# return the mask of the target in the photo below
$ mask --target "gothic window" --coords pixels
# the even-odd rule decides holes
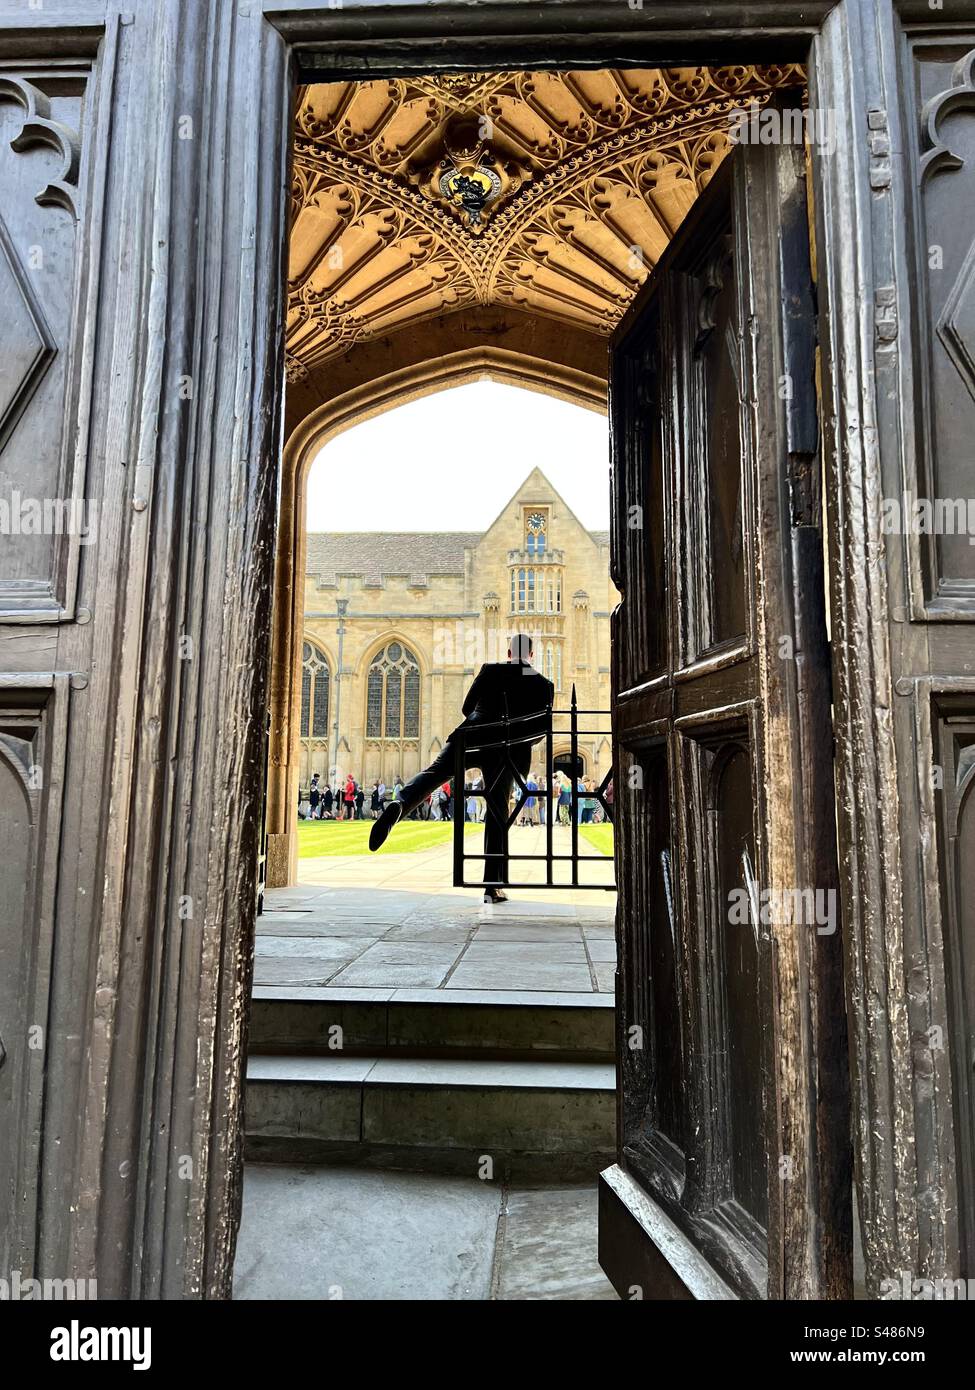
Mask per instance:
[[[548,679],[554,683],[554,651],[553,646],[550,642],[546,647],[545,662],[545,673]]]
[[[326,656],[313,644],[305,641],[303,648],[302,686],[300,736],[304,738],[326,738],[328,734],[330,687],[330,671]]]
[[[548,566],[543,568],[512,568],[510,574],[511,612],[538,614],[562,612],[562,580],[561,569]]]
[[[403,725],[403,736],[407,738],[419,738],[420,680],[419,670],[415,667],[406,672],[404,678]]]
[[[367,684],[366,735],[372,739],[415,739],[419,737],[420,715],[420,674],[417,659],[411,651],[398,642],[392,642],[375,656],[370,667]]]
[[[374,668],[369,672],[367,687],[367,736],[371,738],[380,738],[382,733],[382,710],[383,706],[384,676],[382,670]]]

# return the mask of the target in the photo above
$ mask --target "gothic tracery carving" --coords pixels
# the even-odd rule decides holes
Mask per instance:
[[[975,48],[960,59],[953,69],[951,86],[928,101],[922,112],[922,141],[925,151],[920,161],[920,180],[922,184],[928,176],[942,170],[959,169],[964,161],[950,150],[942,135],[940,128],[941,122],[953,112],[962,109],[975,109]]]
[[[289,378],[362,340],[469,305],[510,305],[606,336],[611,332],[696,197],[728,150],[729,114],[745,100],[763,104],[777,87],[802,85],[802,68],[793,65],[556,73],[470,73],[307,87],[300,95],[296,120],[288,336]]]
[[[49,97],[27,79],[9,75],[0,75],[0,100],[12,100],[22,107],[25,114],[22,129],[10,143],[12,149],[19,153],[41,145],[54,149],[61,157],[59,176],[45,185],[36,195],[36,202],[43,206],[60,206],[77,218],[77,189],[80,160],[80,136],[62,122],[52,118]]]

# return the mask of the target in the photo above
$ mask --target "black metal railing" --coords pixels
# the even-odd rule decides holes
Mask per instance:
[[[470,860],[485,861],[485,849],[467,853],[465,834],[466,809],[469,798],[486,802],[485,824],[491,809],[493,788],[488,788],[482,767],[482,788],[467,784],[466,773],[471,754],[488,753],[492,763],[501,755],[501,772],[511,774],[514,803],[494,804],[494,811],[503,828],[502,853],[504,860],[545,863],[544,881],[518,882],[509,875],[498,886],[521,888],[592,889],[616,891],[615,877],[609,883],[580,882],[579,866],[588,862],[613,864],[606,854],[579,852],[579,800],[593,798],[602,806],[607,823],[613,824],[614,786],[612,765],[592,792],[578,789],[582,761],[579,750],[579,736],[612,739],[610,711],[579,709],[574,684],[569,709],[560,711],[552,707],[543,712],[474,725],[456,732],[450,741],[456,744],[453,782],[453,887],[480,887],[466,878],[465,867]],[[511,853],[508,833],[530,798],[545,806],[545,850],[544,854]],[[568,854],[555,852],[554,821],[559,808],[553,780],[566,759],[569,766],[571,850]],[[545,747],[545,788],[530,788],[514,760],[514,750],[543,742]],[[554,873],[556,864],[570,865],[569,882],[557,882]],[[554,745],[568,737],[568,751],[555,756]],[[603,721],[601,728],[580,727],[580,719]],[[555,727],[561,721],[568,721],[565,729]]]

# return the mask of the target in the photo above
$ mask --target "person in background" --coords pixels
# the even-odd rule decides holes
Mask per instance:
[[[378,803],[378,809],[381,814],[385,804],[387,789],[383,779],[380,778],[377,785]]]
[[[560,824],[569,825],[571,816],[571,785],[569,781],[562,773],[558,773],[558,813]]]
[[[534,794],[537,790],[537,783],[533,775],[529,772],[525,785],[529,794],[524,799],[524,803],[520,821],[521,825],[538,825],[537,798]]]
[[[467,766],[478,766],[483,774],[488,804],[485,828],[484,901],[491,904],[508,900],[502,889],[508,878],[507,826],[509,800],[515,774],[523,778],[531,768],[531,746],[546,735],[554,694],[554,685],[532,666],[533,646],[531,635],[518,633],[511,637],[507,662],[484,664],[467,692],[462,709],[464,722],[451,732],[435,762],[412,778],[399,804],[387,808],[371,830],[369,847],[372,852],[380,847],[400,818],[439,785],[447,777],[456,766],[456,742],[486,726],[496,726],[502,718],[518,720],[519,742],[508,749],[490,746],[466,749]]]
[[[322,792],[319,814],[319,818],[323,819],[328,818],[332,818],[333,804],[333,792],[331,786],[326,783]]]
[[[378,782],[374,782],[370,794],[370,812],[373,819],[377,818],[382,808]]]
[[[483,783],[479,774],[473,776],[468,785],[469,793],[466,804],[466,819],[470,822],[477,822],[478,818],[479,800],[477,793],[483,789]]]
[[[321,774],[315,773],[312,778],[308,798],[310,805],[310,814],[311,818],[317,818],[318,814],[318,809],[321,798],[321,793],[319,783]]]
[[[365,797],[365,793],[361,784],[355,783],[355,808],[356,818],[360,820],[363,818],[363,809]]]
[[[547,822],[548,806],[547,783],[545,773],[539,775],[537,782],[539,795],[538,802],[540,823],[543,827]]]
[[[355,817],[355,806],[356,784],[351,772],[346,780],[342,797],[344,805],[344,818],[352,821]]]

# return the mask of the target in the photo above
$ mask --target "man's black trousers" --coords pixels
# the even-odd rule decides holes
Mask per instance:
[[[480,768],[483,777],[486,806],[484,843],[485,849],[484,885],[505,885],[508,881],[508,864],[507,827],[509,800],[514,783],[513,767],[523,779],[527,776],[531,762],[531,744],[522,743],[511,746],[507,760],[502,750],[473,750],[465,754],[465,768]],[[404,785],[398,798],[403,807],[402,817],[406,817],[443,783],[454,778],[456,747],[449,739],[434,762]],[[454,788],[454,807],[463,807],[463,789]]]

